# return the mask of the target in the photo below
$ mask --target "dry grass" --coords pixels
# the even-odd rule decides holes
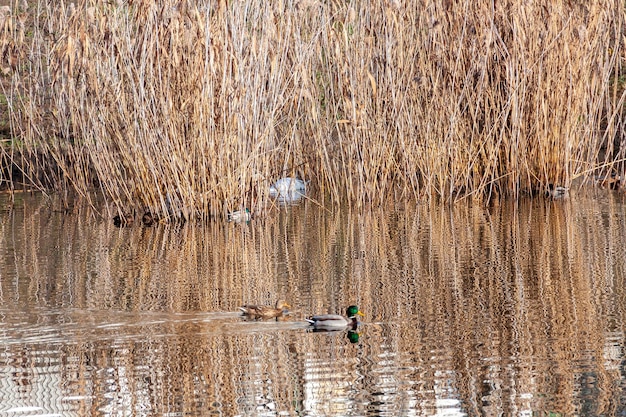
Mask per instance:
[[[377,2],[267,1],[79,1],[72,3],[43,0],[24,11],[14,4],[2,25],[1,47],[15,144],[25,158],[15,161],[35,184],[91,197],[94,186],[120,211],[143,210],[192,218],[212,216],[243,205],[259,210],[268,204],[267,188],[271,180],[287,175],[308,179],[319,194],[337,202],[346,196],[353,204],[378,203],[391,196],[425,196],[450,201],[467,196],[515,195],[543,189],[550,183],[567,184],[598,169],[622,169],[624,155],[623,88],[610,79],[624,73],[624,3],[607,0],[545,2],[504,0],[490,6],[478,1],[443,2],[394,0]]]

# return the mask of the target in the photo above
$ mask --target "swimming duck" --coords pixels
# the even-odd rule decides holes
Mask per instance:
[[[286,301],[282,300],[278,300],[275,305],[275,307],[264,305],[245,305],[239,308],[245,316],[249,316],[253,318],[277,318],[282,316],[285,308],[292,308]]]
[[[356,327],[357,321],[357,316],[365,316],[355,305],[351,305],[346,310],[346,317],[335,314],[330,314],[316,315],[306,319],[315,329],[341,329],[349,326],[353,328]]]
[[[286,177],[278,180],[270,186],[270,195],[274,197],[277,196],[283,196],[291,194],[300,193],[304,193],[306,190],[306,182],[302,180],[295,178],[290,177]]]
[[[123,213],[117,215],[113,217],[113,222],[116,227],[131,226],[134,222],[134,216],[131,214],[123,214]]]
[[[143,214],[142,218],[142,222],[145,226],[149,227],[153,225],[157,222],[158,222],[158,218],[157,216],[152,214],[152,213],[148,211]]]
[[[620,176],[613,173],[609,175],[603,176],[596,176],[595,178],[596,184],[602,187],[606,187],[612,190],[616,190],[620,188],[623,184],[623,182]]]
[[[569,189],[565,187],[556,185],[555,185],[551,183],[549,185],[548,183],[548,188],[546,191],[546,195],[547,195],[555,199],[566,197]]]
[[[231,223],[231,221],[236,223],[247,222],[251,220],[252,216],[252,215],[247,207],[245,210],[241,210],[232,212],[227,214],[227,221]]]

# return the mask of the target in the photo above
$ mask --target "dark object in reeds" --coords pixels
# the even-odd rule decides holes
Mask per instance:
[[[148,211],[143,214],[142,218],[142,222],[144,226],[150,227],[154,225],[154,224],[158,222],[158,217],[154,215],[150,212]]]
[[[134,224],[134,216],[131,214],[119,214],[113,217],[113,224],[117,227],[121,227],[130,226]]]
[[[569,191],[569,189],[565,187],[549,183],[546,191],[546,195],[554,199],[559,199],[564,198],[568,195]]]
[[[620,189],[622,183],[619,175],[612,174],[614,175],[603,176],[599,176],[595,177],[596,184],[600,186],[600,187],[604,187],[608,188],[612,190],[616,190]]]

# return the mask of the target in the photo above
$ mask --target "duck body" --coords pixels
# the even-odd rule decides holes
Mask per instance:
[[[569,189],[565,187],[557,185],[552,184],[548,184],[548,189],[546,190],[546,194],[554,199],[558,199],[566,197],[568,194]]]
[[[227,214],[227,221],[229,222],[233,222],[238,223],[251,221],[252,215],[249,210],[249,209],[246,208],[245,210],[241,210],[233,212]]]
[[[278,180],[270,186],[270,195],[275,196],[286,196],[291,194],[300,193],[304,193],[306,190],[306,182],[302,180],[296,178],[290,177],[286,177]]]
[[[149,227],[153,225],[157,222],[158,222],[158,218],[157,216],[152,214],[152,213],[148,211],[143,214],[142,218],[142,222],[145,226]]]
[[[131,226],[133,225],[135,218],[134,220],[134,215],[130,214],[119,214],[113,217],[113,222],[116,227]]]
[[[350,320],[340,315],[334,314],[325,314],[323,315],[316,315],[306,319],[314,328],[341,329],[351,326],[356,322],[356,317]]]
[[[336,314],[328,314],[316,315],[306,319],[315,329],[336,330],[347,328],[349,327],[354,329],[358,323],[357,316],[364,316],[364,314],[359,310],[357,306],[349,306],[346,311],[346,317]]]
[[[245,305],[238,308],[242,311],[244,316],[248,316],[252,318],[276,318],[281,317],[284,313],[285,309],[291,307],[288,303],[283,300],[279,300],[274,307],[265,305]]]

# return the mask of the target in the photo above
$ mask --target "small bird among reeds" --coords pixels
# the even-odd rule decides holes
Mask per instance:
[[[145,212],[142,217],[142,222],[145,226],[149,227],[153,225],[157,222],[158,222],[158,217],[154,215],[150,212]]]
[[[272,318],[277,318],[283,316],[286,310],[292,307],[286,301],[282,300],[278,300],[274,307],[266,305],[245,305],[238,308],[242,311],[244,316],[247,316],[251,318],[259,318],[263,319]]]
[[[546,195],[554,199],[558,199],[566,197],[568,194],[569,189],[565,187],[556,185],[555,185],[551,183],[549,185],[548,183],[548,188],[546,191]]]
[[[117,215],[113,217],[113,222],[116,227],[118,227],[131,226],[134,222],[134,216],[131,214],[123,214],[123,213]]]
[[[358,323],[357,316],[364,316],[364,314],[360,311],[356,305],[351,305],[346,310],[346,317],[336,314],[329,314],[317,315],[307,318],[306,321],[310,323],[315,329],[326,330],[338,330],[350,327],[354,329]]]

